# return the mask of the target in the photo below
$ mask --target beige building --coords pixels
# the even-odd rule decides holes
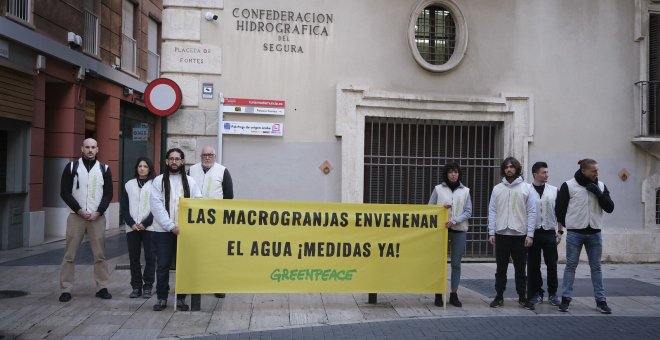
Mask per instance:
[[[574,175],[579,158],[593,158],[599,161],[601,179],[608,187],[617,207],[604,221],[604,260],[637,262],[660,261],[660,112],[656,106],[656,81],[660,81],[659,1],[584,0],[580,1],[538,0],[411,0],[389,1],[368,0],[304,1],[278,0],[163,0],[162,76],[176,81],[183,90],[182,108],[167,119],[168,147],[177,146],[186,151],[188,164],[198,161],[202,146],[218,144],[219,94],[226,98],[221,127],[221,162],[231,170],[237,199],[252,199],[426,204],[433,186],[440,182],[440,167],[450,160],[457,160],[466,170],[465,182],[471,189],[474,207],[466,257],[491,258],[493,249],[487,242],[487,204],[492,187],[499,181],[499,163],[510,154],[523,162],[525,177],[531,180],[530,165],[541,160],[550,163],[551,183],[557,186]]]

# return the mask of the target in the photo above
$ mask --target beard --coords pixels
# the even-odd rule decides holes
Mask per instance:
[[[181,168],[181,166],[176,166],[176,168],[174,168],[170,165],[166,165],[167,170],[171,173],[176,174],[180,172]]]

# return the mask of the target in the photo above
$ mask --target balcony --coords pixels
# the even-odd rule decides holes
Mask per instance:
[[[121,69],[136,75],[136,61],[137,51],[136,40],[124,34],[122,42],[122,48]]]
[[[640,81],[634,84],[638,87],[640,114],[638,135],[632,139],[633,143],[653,156],[660,161],[660,81]]]
[[[21,20],[27,22],[31,22],[31,12],[32,7],[31,0],[6,0],[6,13],[7,15]]]
[[[149,82],[160,77],[160,56],[156,52],[148,51],[148,62],[147,77],[147,81]]]
[[[94,56],[98,56],[98,40],[99,42],[98,18],[95,14],[85,9],[84,16],[84,28],[83,47],[83,51],[86,53]]]

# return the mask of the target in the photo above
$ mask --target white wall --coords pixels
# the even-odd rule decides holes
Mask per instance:
[[[485,98],[510,93],[524,94],[533,98],[532,141],[529,145],[527,166],[540,159],[550,164],[551,183],[558,185],[573,175],[581,158],[595,158],[600,164],[600,178],[609,188],[616,206],[614,213],[605,220],[611,235],[643,234],[650,237],[651,247],[660,248],[657,226],[644,227],[641,182],[658,171],[658,161],[634,146],[630,141],[637,133],[634,84],[640,77],[640,45],[646,41],[635,41],[635,2],[614,0],[549,1],[507,0],[455,0],[467,20],[469,39],[465,57],[455,69],[444,73],[427,72],[415,62],[408,46],[407,33],[411,12],[417,1],[340,0],[328,1],[255,0],[251,1],[227,0],[217,2],[219,21],[198,20],[201,44],[220,47],[222,68],[206,74],[167,72],[168,57],[163,52],[164,76],[185,80],[184,92],[192,95],[169,121],[169,144],[186,147],[191,153],[199,149],[198,138],[215,137],[217,100],[198,99],[201,82],[210,82],[227,97],[277,99],[286,101],[286,115],[263,117],[230,114],[224,119],[281,122],[285,124],[284,137],[224,136],[224,163],[232,172],[238,198],[341,201],[341,139],[336,136],[335,119],[337,115],[336,88],[338,84],[355,84],[404,96]],[[332,14],[334,23],[327,25],[329,36],[287,35],[291,43],[303,48],[305,53],[263,52],[263,43],[277,43],[277,33],[237,31],[237,18],[231,16],[234,8],[267,9]],[[164,0],[168,18],[176,18],[179,10],[197,10],[201,16],[208,9],[169,6],[181,2]],[[324,176],[317,167],[328,159],[336,169]],[[614,259],[621,259],[633,246],[622,246]],[[624,168],[631,174],[624,183],[616,174]],[[188,162],[199,159],[196,153]]]

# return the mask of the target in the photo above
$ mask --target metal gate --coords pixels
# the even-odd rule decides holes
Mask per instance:
[[[500,176],[502,122],[473,122],[367,117],[365,123],[364,194],[363,203],[409,204],[427,204],[434,186],[441,182],[443,165],[449,161],[454,161],[460,164],[462,171],[462,182],[470,188],[473,206],[473,211],[467,236],[465,257],[480,258],[493,258],[493,248],[488,242],[488,202],[492,188]]]

